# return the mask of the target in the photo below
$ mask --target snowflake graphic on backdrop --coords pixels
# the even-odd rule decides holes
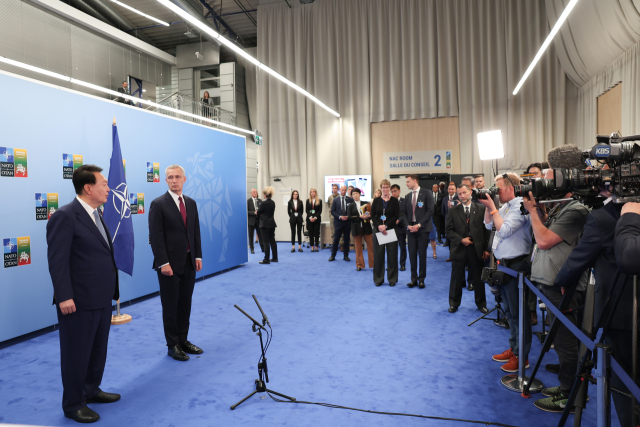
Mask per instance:
[[[222,247],[219,262],[225,261],[229,238],[228,227],[229,219],[233,214],[228,188],[223,182],[223,178],[214,174],[213,152],[205,154],[197,153],[187,160],[191,167],[191,171],[187,173],[188,178],[183,191],[196,201],[201,222],[207,228],[201,232],[208,232],[210,239],[214,239],[214,229],[220,231],[222,238]]]

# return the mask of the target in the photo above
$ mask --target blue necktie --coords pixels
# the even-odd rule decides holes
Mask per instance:
[[[109,246],[109,241],[106,234],[104,227],[100,218],[100,214],[98,212],[96,208],[93,212],[94,217],[96,222],[96,225],[108,246]]]

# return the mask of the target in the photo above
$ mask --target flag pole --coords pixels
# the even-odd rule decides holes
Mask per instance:
[[[111,324],[114,325],[126,324],[132,321],[132,317],[130,315],[126,314],[121,314],[120,309],[120,299],[118,299],[116,305],[117,314],[112,316]],[[116,126],[116,119],[114,115],[113,120],[113,126]]]

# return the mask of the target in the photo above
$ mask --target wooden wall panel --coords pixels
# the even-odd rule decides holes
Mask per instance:
[[[455,174],[460,172],[460,142],[458,117],[412,120],[375,123],[371,124],[373,182],[377,184],[382,180],[385,174],[383,170],[383,153],[388,152],[415,151],[444,150],[450,150],[452,154],[452,168],[448,170],[444,169],[441,171]]]
[[[601,135],[608,135],[616,131],[621,131],[622,89],[622,82],[602,95],[597,98],[597,133]]]

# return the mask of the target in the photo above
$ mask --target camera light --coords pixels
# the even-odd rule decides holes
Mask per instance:
[[[495,131],[482,132],[477,134],[479,155],[481,160],[490,160],[504,158],[504,151],[501,130],[493,130]]]

